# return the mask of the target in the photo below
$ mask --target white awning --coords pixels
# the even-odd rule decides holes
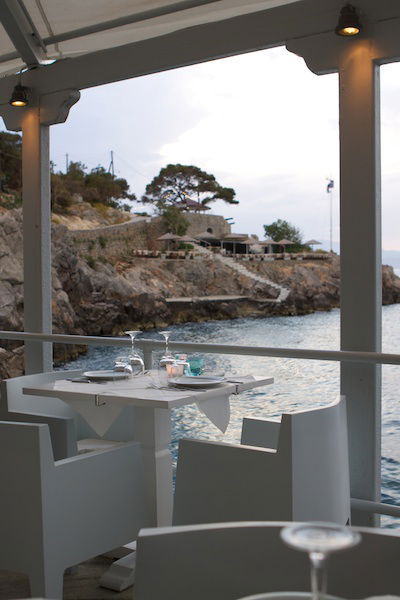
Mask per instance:
[[[214,22],[295,2],[300,0],[250,0],[246,2],[242,0],[183,0],[172,2],[168,0],[79,0],[26,0],[22,3],[18,0],[3,0],[0,4],[0,56],[0,72],[5,73],[15,72],[26,63],[35,64],[30,53],[23,50],[30,45],[34,53],[37,49],[38,63],[46,60],[67,58],[124,45],[130,43],[157,37],[198,25]]]

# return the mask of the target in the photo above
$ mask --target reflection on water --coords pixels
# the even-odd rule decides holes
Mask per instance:
[[[232,397],[231,408],[231,422],[226,433],[222,434],[193,405],[174,410],[173,417],[173,441],[172,450],[175,458],[178,438],[187,436],[231,442],[238,442],[240,438],[241,423],[244,416],[263,417],[277,417],[283,412],[329,403],[338,395],[340,387],[339,376],[339,365],[335,362],[232,355],[221,356],[205,355],[207,369],[216,372],[222,371],[233,374],[252,374],[270,375],[274,377],[274,385],[246,392],[237,397]],[[318,313],[297,317],[277,317],[183,324],[170,327],[172,340],[262,346],[325,349],[339,350],[339,310],[334,310],[328,313]],[[383,366],[382,435],[382,497],[385,502],[400,504],[400,452],[399,435],[400,413],[398,394],[400,379],[400,366]],[[397,353],[400,346],[400,305],[383,307],[383,351]],[[110,368],[121,349],[92,347],[86,356],[70,364],[69,368],[99,369]],[[144,337],[161,339],[157,332],[146,332]],[[396,520],[385,518],[385,525],[393,527]]]

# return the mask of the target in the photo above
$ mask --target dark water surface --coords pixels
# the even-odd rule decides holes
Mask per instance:
[[[273,385],[246,392],[237,397],[233,396],[231,403],[231,421],[227,431],[224,435],[202,415],[194,405],[175,410],[173,414],[173,440],[172,451],[175,458],[177,440],[183,436],[238,442],[240,438],[241,423],[244,416],[265,417],[277,417],[283,412],[329,403],[340,393],[339,364],[335,362],[232,355],[220,356],[208,354],[204,356],[207,368],[211,371],[235,374],[256,374],[273,376],[275,381]],[[339,350],[339,309],[328,312],[296,317],[275,317],[226,321],[213,321],[205,323],[189,323],[170,327],[172,340],[245,345]],[[383,366],[382,421],[382,498],[384,502],[400,504],[400,409],[399,404],[400,366]],[[400,305],[393,305],[382,308],[383,328],[383,352],[398,353],[400,346]],[[87,355],[69,364],[67,368],[100,369],[112,367],[114,357],[121,353],[121,348],[91,347]],[[384,526],[396,527],[400,522],[396,519],[384,518]],[[145,332],[144,337],[161,339],[157,332]]]

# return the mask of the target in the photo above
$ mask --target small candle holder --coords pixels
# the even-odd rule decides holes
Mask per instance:
[[[178,362],[168,363],[166,365],[167,378],[175,377],[179,377],[183,375],[184,369],[184,363],[182,362],[176,361]]]

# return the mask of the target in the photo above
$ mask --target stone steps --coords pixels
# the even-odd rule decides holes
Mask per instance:
[[[279,291],[279,295],[276,299],[272,299],[273,302],[279,303],[286,300],[290,292],[288,289],[264,277],[257,275],[248,269],[243,265],[236,262],[233,258],[219,254],[215,254],[211,251],[204,247],[198,246],[197,248],[199,252],[218,260],[230,268],[256,282],[265,284]]]

